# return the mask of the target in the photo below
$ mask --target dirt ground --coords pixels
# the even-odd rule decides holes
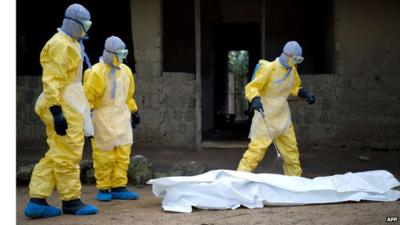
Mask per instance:
[[[245,209],[212,211],[208,210],[195,210],[190,214],[164,212],[161,207],[161,200],[154,197],[151,191],[151,186],[131,187],[141,194],[141,199],[133,201],[114,201],[107,203],[101,203],[95,200],[96,188],[92,186],[83,186],[82,193],[82,199],[99,207],[100,214],[92,216],[80,217],[65,215],[54,218],[32,220],[24,217],[23,209],[29,198],[28,193],[28,188],[23,186],[17,188],[17,224],[60,225],[96,224],[113,225],[138,224],[142,225],[151,224],[176,225],[180,224],[211,225],[234,224],[271,224],[275,225],[288,224],[325,224],[329,225],[340,224],[362,224],[366,225],[385,224],[387,216],[397,216],[399,221],[391,224],[400,224],[400,205],[400,201],[387,203],[371,202],[365,202],[283,207],[268,207],[261,209]],[[301,157],[303,176],[308,177],[324,176],[343,173],[381,169],[388,170],[398,178],[400,177],[400,151],[343,150],[333,149],[315,149],[302,150]],[[135,151],[135,147],[132,154],[142,154],[150,160],[157,171],[161,171],[168,168],[177,162],[181,163],[196,161],[206,166],[207,170],[216,169],[235,169],[243,151],[235,149],[207,149],[200,151],[189,149],[140,149]],[[265,159],[256,172],[281,173],[281,162],[275,159],[275,152],[270,150]],[[22,156],[17,155],[19,165],[34,163],[42,157],[44,152],[38,150],[35,154]],[[49,204],[60,206],[56,191],[49,200]],[[84,158],[90,158],[89,152],[85,152]]]
[[[164,212],[161,207],[161,200],[154,197],[151,191],[151,187],[147,185],[143,187],[131,187],[141,194],[141,199],[130,201],[113,201],[106,203],[101,203],[95,200],[95,196],[96,190],[94,186],[84,186],[82,199],[99,207],[101,212],[97,215],[80,217],[68,215],[53,218],[32,220],[24,217],[23,213],[23,209],[28,198],[28,189],[24,187],[17,188],[17,225],[93,225],[97,224],[108,225],[117,225],[134,224],[145,225],[149,224],[162,225],[194,225],[255,224],[271,224],[275,225],[288,224],[293,224],[306,225],[313,224],[340,225],[347,224],[352,225],[361,224],[366,225],[387,224],[385,221],[388,216],[400,216],[400,202],[380,203],[370,202],[318,205],[283,207],[268,207],[260,209],[250,209],[242,208],[234,210],[194,210],[191,214]],[[57,196],[53,195],[49,200],[50,204],[60,206]]]

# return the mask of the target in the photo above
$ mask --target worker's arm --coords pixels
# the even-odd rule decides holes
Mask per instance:
[[[313,94],[302,87],[301,86],[301,81],[299,77],[299,75],[296,69],[292,72],[294,72],[294,85],[292,90],[291,93],[292,96],[297,96],[301,98],[305,98],[309,104],[314,104],[316,99],[314,95],[315,94]]]
[[[245,90],[246,97],[250,102],[252,101],[254,97],[260,97],[260,94],[262,90],[269,81],[271,76],[271,73],[273,68],[273,64],[269,63],[260,67],[260,69],[256,72],[255,79],[246,85]]]
[[[131,112],[133,113],[138,111],[137,105],[135,99],[132,97],[134,97],[135,89],[135,83],[134,76],[131,70],[127,67],[124,68],[126,68],[128,72],[129,82],[128,96],[127,97],[126,103],[128,106]]]
[[[81,62],[80,57],[74,49],[70,46],[63,44],[65,43],[52,42],[44,47],[41,53],[41,63],[43,70],[43,74],[42,79],[44,96],[50,107],[56,105],[61,106],[61,101],[63,92],[69,82],[75,74],[78,67]]]
[[[294,84],[290,94],[297,97],[300,89],[302,88],[301,85],[301,81],[299,75],[297,71],[298,70],[294,68],[292,74],[293,72],[294,80]]]
[[[87,69],[84,74],[84,91],[89,103],[91,109],[95,109],[97,106],[98,100],[103,96],[105,89],[106,85],[104,76],[101,75],[103,74],[98,67],[92,67],[91,69]]]

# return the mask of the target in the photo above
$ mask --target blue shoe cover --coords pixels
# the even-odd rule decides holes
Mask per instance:
[[[97,192],[96,197],[97,200],[104,202],[110,201],[112,200],[112,196],[111,193],[107,192],[99,192],[101,191]]]
[[[132,200],[137,199],[139,198],[139,194],[135,192],[132,192],[126,189],[127,190],[119,191],[111,191],[112,199],[127,200]]]
[[[29,201],[24,211],[25,216],[31,218],[45,218],[58,216],[62,215],[62,210],[58,208],[51,206],[46,206],[37,204]]]
[[[98,209],[98,208],[90,204],[89,204],[75,212],[75,215],[88,215],[97,214],[99,210]]]

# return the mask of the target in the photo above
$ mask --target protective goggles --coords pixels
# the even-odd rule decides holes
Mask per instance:
[[[106,49],[104,49],[108,52],[117,56],[119,61],[123,61],[127,56],[128,55],[128,51],[127,49],[123,49],[119,50],[116,52],[110,51]]]
[[[304,60],[305,59],[301,56],[295,56],[291,58],[294,60],[292,61],[296,64],[299,64],[303,62]]]
[[[301,56],[295,56],[288,54],[284,52],[285,55],[291,58],[292,58],[294,64],[299,64],[303,62],[304,60],[305,59]]]
[[[89,20],[79,20],[69,17],[64,17],[67,19],[72,20],[80,24],[83,29],[86,34],[90,28],[92,24],[93,23]]]

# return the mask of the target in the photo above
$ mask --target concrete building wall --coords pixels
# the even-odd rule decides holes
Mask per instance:
[[[311,75],[300,75],[303,87],[312,92],[315,93],[317,101],[314,105],[308,105],[306,101],[303,99],[295,97],[290,97],[289,102],[292,118],[295,128],[298,142],[301,148],[309,148],[315,145],[319,146],[328,144],[335,143],[336,133],[336,106],[335,95],[336,89],[335,84],[337,75],[333,74],[313,74]]]
[[[398,23],[400,19],[400,2],[389,0],[367,0],[362,2],[354,1],[337,0],[334,5],[336,70],[337,76],[335,97],[336,101],[336,131],[335,142],[348,144],[356,146],[375,148],[400,148],[400,91],[399,87],[400,83],[400,27]]]
[[[317,145],[346,146],[359,148],[392,149],[400,148],[400,75],[400,29],[397,23],[400,19],[400,2],[388,0],[368,0],[359,5],[355,1],[335,0],[333,6],[333,28],[334,54],[329,54],[333,58],[335,74],[323,74],[301,75],[303,86],[314,92],[317,97],[317,104],[310,106],[298,99],[291,99],[290,104],[299,142],[302,146]],[[135,96],[143,122],[134,132],[136,143],[143,146],[184,146],[195,145],[195,127],[196,123],[195,104],[195,75],[190,73],[162,72],[162,41],[161,0],[131,0],[132,24],[132,33],[137,72],[135,77],[137,88]],[[34,112],[34,104],[42,89],[41,76],[17,76],[17,146],[45,146],[45,131],[42,123]],[[209,64],[203,74],[213,74],[213,66],[209,62],[213,55],[208,59],[203,59],[203,63]],[[202,85],[211,85],[205,78]],[[203,91],[212,91],[203,86]],[[231,18],[228,13],[223,17]]]
[[[303,86],[316,94],[317,100],[316,104],[312,106],[307,105],[306,102],[294,98],[290,98],[290,104],[299,144],[303,147],[311,147],[315,145],[331,147],[342,147],[362,149],[400,149],[400,88],[400,78],[398,74],[400,70],[400,29],[397,23],[400,19],[400,2],[387,0],[383,1],[373,0],[363,1],[363,5],[356,1],[335,0],[333,6],[333,24],[332,37],[328,37],[326,47],[332,38],[334,42],[333,53],[327,55],[334,67],[328,70],[333,70],[336,74],[323,74],[301,75]]]
[[[132,29],[137,72],[136,77],[137,88],[135,97],[137,101],[140,114],[142,119],[142,123],[135,132],[135,137],[139,145],[154,146],[185,146],[195,143],[195,127],[196,123],[195,114],[195,78],[194,74],[186,73],[162,72],[162,30],[161,11],[162,9],[160,0],[131,0],[132,20]]]
[[[17,93],[17,113],[16,117],[17,125],[17,149],[29,147],[44,147],[46,143],[45,134],[45,128],[39,117],[38,117],[34,111],[36,100],[42,91],[41,75],[37,75],[35,76],[17,76],[17,87],[16,85]]]

